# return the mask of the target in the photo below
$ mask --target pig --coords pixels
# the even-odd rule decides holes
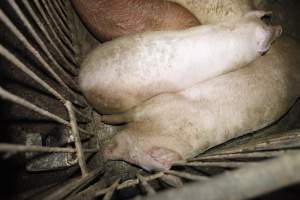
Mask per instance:
[[[168,0],[168,1],[177,3],[185,8],[191,12],[198,19],[201,24],[206,24],[219,22],[241,17],[246,13],[254,9],[257,4],[259,4],[258,0],[244,0]]]
[[[122,36],[130,34],[148,31],[171,30],[180,30],[199,25],[199,21],[188,11],[186,9],[175,3],[162,0],[71,0],[73,6],[91,33],[99,40],[103,42]]]
[[[168,170],[174,162],[187,159],[195,156],[212,147],[231,139],[263,128],[271,124],[283,116],[293,105],[300,96],[300,44],[292,38],[285,36],[278,40],[267,55],[258,59],[246,67],[198,84],[188,89],[175,93],[168,93],[159,95],[122,114],[102,116],[102,121],[109,124],[120,124],[127,123],[119,133],[113,137],[108,146],[104,150],[104,158],[115,160],[123,160],[141,167],[147,170]]]
[[[82,91],[88,101],[99,113],[106,114],[114,114],[124,112],[144,101],[159,94],[167,92],[176,92],[187,88],[197,83],[224,73],[235,70],[246,65],[268,51],[273,41],[281,34],[282,30],[280,26],[270,26],[265,24],[260,18],[270,13],[263,11],[253,11],[246,14],[243,18],[218,24],[205,25],[184,30],[176,31],[168,31],[150,32],[127,36],[119,38],[101,45],[92,51],[83,61],[79,76],[79,84]]]

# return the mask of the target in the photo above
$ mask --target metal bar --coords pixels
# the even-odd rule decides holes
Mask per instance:
[[[7,91],[0,86],[0,97],[2,97],[4,99],[20,105],[38,113],[53,120],[57,122],[65,125],[71,127],[71,124],[67,121],[56,115],[48,111],[37,106],[26,100],[11,93]],[[96,135],[80,128],[78,129],[83,133],[91,135]]]
[[[70,180],[67,184],[61,187],[57,190],[49,195],[49,194],[45,197],[42,199],[49,200],[59,200],[64,199],[71,193],[83,185],[89,184],[91,182],[96,179],[99,175],[103,173],[101,169],[99,168],[97,168],[86,176]]]
[[[256,144],[257,147],[267,147],[269,145],[281,143],[286,142],[290,140],[296,141],[295,140],[299,139],[299,136],[285,136],[287,137],[283,137],[277,138],[267,139],[266,141]]]
[[[34,29],[28,20],[14,0],[8,0],[8,2],[14,10],[15,12],[18,16],[34,38],[41,48],[46,54],[49,58],[53,64],[64,77],[66,79],[68,79],[68,81],[72,82],[73,80],[67,72],[58,64],[56,60],[53,56],[49,51],[47,47],[40,37]],[[71,65],[64,65],[66,70],[67,70],[74,75],[78,75],[78,69],[75,68],[70,66]]]
[[[60,94],[53,88],[44,81],[32,71],[30,69],[8,50],[0,44],[0,54],[4,57],[9,61],[14,64],[14,65],[25,73],[38,83],[48,91],[54,96],[58,99],[62,101],[62,102],[66,102],[65,98]]]
[[[136,174],[137,178],[138,178],[140,183],[141,183],[141,185],[145,190],[147,193],[147,195],[153,195],[157,193],[155,191],[152,187],[142,175],[138,174]]]
[[[66,36],[70,38],[70,41],[72,41],[70,35],[70,29],[68,25],[68,23],[65,23],[62,18],[59,14],[57,9],[55,9],[54,4],[55,1],[47,1],[48,3],[48,5],[52,15],[58,24],[59,24]]]
[[[81,170],[82,176],[86,176],[88,173],[87,165],[86,164],[85,160],[85,156],[83,152],[82,147],[81,140],[79,135],[77,122],[74,111],[73,112],[73,107],[70,101],[67,101],[65,105],[67,109],[69,114],[71,127],[74,138],[74,141],[77,153],[78,162]]]
[[[214,167],[231,168],[237,168],[242,166],[250,162],[183,162],[181,163],[175,163],[174,166],[182,166],[199,167]]]
[[[117,190],[119,190],[130,187],[137,186],[135,185],[139,184],[139,179],[131,179],[133,180],[128,180],[118,185]],[[160,172],[159,173],[144,177],[147,182],[148,180],[148,182],[159,178],[165,175],[163,174],[165,173]],[[96,192],[95,197],[97,197],[103,195],[107,192],[108,188],[103,188],[105,189],[102,189]]]
[[[271,138],[266,140],[269,142],[276,142],[282,140],[280,141],[285,140],[295,139],[300,137],[300,133],[290,133],[293,135],[288,135],[277,137]],[[300,130],[296,130],[297,132]]]
[[[113,194],[117,188],[119,184],[120,179],[117,179],[108,189],[103,199],[104,200],[108,200],[112,199]]]
[[[17,28],[4,13],[0,8],[0,18],[6,25],[16,36],[29,51],[30,52],[34,55],[46,70],[51,74],[53,78],[71,94],[75,97],[77,101],[81,101],[76,103],[79,104],[82,106],[86,104],[84,103],[82,97],[77,94],[74,93],[66,84],[49,65],[43,58],[40,54],[29,42],[26,38]],[[79,90],[78,87],[77,90]]]
[[[177,188],[183,187],[183,183],[181,179],[181,178],[178,177],[173,175],[167,174],[165,174],[159,178],[162,181],[168,185],[172,187]]]
[[[63,1],[59,0],[58,1],[58,2],[60,5],[62,9],[62,11],[63,9],[65,13],[66,5],[66,1],[62,0]]]
[[[76,53],[72,46],[72,49],[68,48],[63,41],[63,39],[59,37],[55,30],[54,29],[51,23],[45,13],[39,1],[37,0],[33,0],[33,2],[41,15],[44,21],[47,26],[49,31],[51,32],[54,37],[54,38],[60,46],[60,47],[63,51],[66,56],[74,63],[76,63],[76,62],[72,54]]]
[[[235,150],[228,150],[221,153],[223,154],[227,154],[246,153],[257,152],[270,151],[278,151],[284,149],[288,149],[290,150],[295,149],[299,149],[300,147],[300,141],[296,140],[292,140],[287,142],[289,143],[285,143],[286,141],[282,140],[284,141],[275,141],[268,143],[260,143],[255,145],[255,146],[243,148]]]
[[[63,0],[59,0],[57,1],[61,4],[62,8],[63,6],[65,10],[67,5],[66,4],[67,2]]]
[[[274,142],[265,143],[261,143],[256,145],[254,149],[254,150],[259,151],[264,151],[285,149],[300,148],[300,141],[294,139],[294,140],[272,141]]]
[[[14,65],[25,73],[35,81],[41,85],[43,87],[56,98],[64,103],[66,102],[66,99],[58,92],[48,84],[44,81],[32,71],[23,63],[15,56],[8,50],[0,44],[0,54],[6,58],[9,61],[14,64]],[[90,120],[90,118],[85,115],[77,109],[76,109],[78,114],[86,119]]]
[[[289,153],[281,157],[246,166],[240,169],[228,172],[204,182],[195,183],[176,191],[168,191],[160,193],[154,197],[142,198],[148,200],[177,200],[181,199],[198,200],[215,200],[228,199],[233,200],[252,199],[256,197],[296,183],[300,183],[300,153]]]
[[[139,180],[137,179],[132,179],[134,180],[130,180],[126,181],[119,185],[117,189],[119,190],[122,189],[137,185],[139,182]],[[161,172],[151,175],[147,176],[144,177],[147,182],[148,180],[148,182],[159,178],[163,176],[164,174]]]
[[[59,4],[57,0],[56,0],[52,2],[54,3],[53,4],[55,9],[63,21],[64,23],[68,28],[70,30],[69,24],[70,25],[68,22],[69,22],[68,18],[66,14],[63,10],[59,5]]]
[[[0,143],[0,152],[36,152],[55,153],[76,153],[76,149],[71,148],[53,147],[48,147],[33,145],[24,145],[14,144]],[[94,153],[100,151],[97,149],[83,149],[83,152]]]
[[[82,191],[78,193],[73,196],[69,197],[68,200],[76,200],[91,199],[89,200],[94,199],[95,194],[98,189],[99,191],[99,187],[100,188],[106,187],[104,186],[106,185],[104,180],[102,178],[101,180],[94,184]]]
[[[252,158],[270,158],[279,156],[287,153],[293,151],[298,151],[296,150],[282,150],[280,151],[263,152],[259,152],[241,153],[228,154],[212,155],[205,155],[190,159],[187,161],[199,161],[221,159],[233,159]]]
[[[39,0],[42,2],[45,9],[44,11],[48,14],[48,18],[53,22],[54,26],[58,32],[61,37],[67,45],[68,47],[73,49],[72,41],[71,40],[70,36],[66,35],[66,33],[64,33],[64,32],[60,27],[58,23],[53,16],[51,11],[50,10],[50,9],[47,2],[44,0]]]
[[[58,0],[56,1],[58,6],[61,10],[61,11],[65,17],[67,20],[68,18],[68,13],[66,12],[66,8],[62,3],[60,0]]]
[[[237,149],[237,148],[225,150],[224,150],[219,154],[230,154],[243,153],[247,153],[265,151],[272,151],[286,149],[293,149],[300,148],[300,141],[295,138],[299,138],[299,134],[300,130],[299,129],[295,129],[290,131],[284,132],[285,136],[280,136],[276,138],[264,139],[264,141],[260,143],[249,146],[242,147]],[[292,141],[289,143],[285,143],[290,141],[288,141],[288,140]]]
[[[165,171],[164,173],[173,175],[183,178],[190,180],[197,181],[204,181],[209,179],[209,178],[205,176],[201,176],[192,174],[185,172],[176,171],[172,170],[167,170],[169,171]]]
[[[63,53],[60,48],[58,48],[57,44],[53,41],[52,37],[49,35],[48,30],[46,30],[44,23],[42,23],[40,19],[35,12],[29,3],[28,0],[23,0],[22,3],[23,3],[35,22],[41,30],[44,35],[50,43],[51,45],[55,50],[57,54],[66,65],[69,65],[69,68],[77,68],[79,67],[75,65],[75,61],[73,58],[71,63],[67,58],[69,58],[65,55]]]

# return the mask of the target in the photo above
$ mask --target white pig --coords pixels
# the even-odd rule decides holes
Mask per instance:
[[[121,113],[156,95],[167,92],[176,92],[188,88],[197,83],[224,73],[235,70],[246,65],[262,54],[269,50],[272,42],[281,34],[282,30],[280,26],[268,26],[260,18],[269,13],[262,11],[253,11],[248,13],[243,18],[218,24],[214,24],[201,26],[179,31],[151,32],[122,37],[107,43],[101,45],[90,53],[85,60],[82,65],[79,78],[79,84],[84,94],[91,105],[102,114]]]
[[[274,45],[268,54],[242,69],[212,79],[181,92],[170,94],[163,94],[156,96],[124,114],[103,116],[102,121],[112,124],[128,123],[120,133],[116,135],[105,149],[104,155],[107,159],[122,160],[138,165],[147,170],[162,170],[169,169],[172,163],[179,160],[193,157],[209,148],[231,139],[262,128],[271,124],[285,114],[298,98],[300,94],[300,44],[288,37],[281,37]]]

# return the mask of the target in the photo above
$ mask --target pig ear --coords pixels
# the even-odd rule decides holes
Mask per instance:
[[[247,13],[246,13],[245,17],[250,18],[258,18],[271,17],[272,15],[272,11],[254,10],[256,11],[251,11]]]
[[[151,157],[154,161],[160,165],[161,165],[162,168],[166,170],[169,169],[174,161],[178,161],[182,159],[182,157],[176,152],[167,148],[159,147],[155,147],[151,148],[149,152],[148,152]]]

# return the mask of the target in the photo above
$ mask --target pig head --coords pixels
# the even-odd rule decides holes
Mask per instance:
[[[141,167],[146,170],[151,171],[155,170],[156,171],[166,170],[170,168],[173,162],[184,159],[180,152],[180,148],[177,147],[183,147],[186,145],[178,138],[166,137],[161,134],[154,134],[156,133],[147,134],[144,126],[139,129],[137,125],[134,127],[130,127],[114,136],[108,145],[104,149],[104,158],[108,160],[122,160]],[[137,132],[140,130],[142,132]]]

